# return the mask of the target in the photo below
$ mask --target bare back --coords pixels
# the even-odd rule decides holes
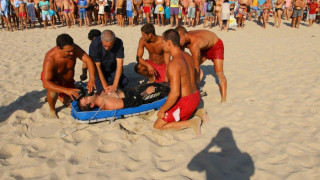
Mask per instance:
[[[193,46],[199,48],[201,49],[199,50],[205,50],[209,49],[215,45],[218,41],[219,39],[216,34],[210,31],[204,30],[196,30],[194,31],[189,31],[188,35],[190,39],[190,43],[186,47],[190,49]]]
[[[168,71],[167,71],[170,84],[171,91],[179,90],[180,92],[180,97],[184,97],[192,94],[196,92],[197,90],[195,83],[195,79],[194,72],[195,74],[194,66],[192,66],[192,59],[190,55],[188,57],[187,53],[181,51],[180,53],[175,56],[172,56],[172,60],[168,63]]]

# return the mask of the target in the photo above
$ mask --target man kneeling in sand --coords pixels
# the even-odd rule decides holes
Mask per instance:
[[[91,92],[95,87],[95,65],[91,59],[78,45],[74,44],[72,37],[67,34],[62,34],[57,37],[56,42],[57,46],[53,48],[47,52],[43,64],[43,70],[41,74],[41,78],[43,85],[43,87],[47,89],[47,99],[49,104],[50,110],[50,117],[58,118],[57,113],[56,115],[55,105],[58,98],[58,92],[59,94],[59,99],[64,105],[68,106],[70,99],[75,99],[72,97],[79,97],[78,93],[79,89],[76,89],[74,85],[74,70],[76,63],[77,58],[81,59],[85,64],[86,62],[89,72],[89,80],[87,85],[87,89]]]
[[[173,29],[169,29],[163,33],[162,40],[162,44],[165,52],[169,53],[172,57],[172,60],[168,63],[167,70],[167,76],[169,81],[170,87],[170,92],[166,101],[157,114],[158,118],[154,124],[154,128],[162,130],[173,129],[178,130],[184,128],[190,127],[194,129],[199,136],[200,134],[201,119],[196,118],[189,120],[187,119],[193,114],[200,102],[200,94],[195,82],[196,72],[194,64],[191,56],[187,53],[182,51],[179,45],[180,41],[180,37],[177,31]]]
[[[85,111],[90,111],[95,107],[99,107],[103,110],[112,110],[139,106],[139,105],[151,103],[161,99],[167,96],[170,90],[170,89],[166,84],[154,83],[140,85],[134,88],[126,88],[121,91],[114,92],[109,94],[103,91],[101,94],[95,94],[91,96],[86,96],[82,98],[78,101],[78,106],[80,110]]]

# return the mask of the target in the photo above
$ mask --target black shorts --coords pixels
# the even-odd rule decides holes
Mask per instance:
[[[94,6],[88,6],[86,9],[86,11],[89,11],[94,9]]]
[[[104,8],[104,12],[111,12],[111,10],[110,6],[105,6]]]
[[[163,84],[157,83],[151,83],[149,84],[145,84],[137,86],[139,87],[129,88],[125,88],[123,91],[125,98],[122,99],[124,104],[124,108],[135,107],[145,104],[151,103],[161,99],[169,95],[170,90],[169,86]],[[155,88],[155,92],[149,95],[141,96],[141,93],[145,91],[149,86],[154,86]]]
[[[250,6],[247,6],[247,12],[249,13],[251,10]]]
[[[118,8],[116,13],[118,14],[116,15],[123,15],[123,13],[122,8]]]

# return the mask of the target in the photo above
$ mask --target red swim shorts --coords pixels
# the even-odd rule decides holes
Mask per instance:
[[[26,17],[26,13],[19,12],[19,16],[22,17]]]
[[[156,83],[160,82],[164,82],[165,81],[166,65],[165,63],[159,65],[154,63],[149,60],[146,60],[146,62],[150,64],[157,72],[157,75],[155,81]]]
[[[180,98],[172,108],[168,110],[165,114],[165,118],[162,120],[168,123],[181,120],[183,121],[188,120],[188,119],[193,113],[199,104],[200,102],[200,93],[198,89],[197,92],[194,93],[190,95],[183,97]]]
[[[219,39],[215,45],[209,49],[207,50],[203,50],[201,51],[201,55],[202,57],[206,57],[206,59],[212,59],[210,60],[219,59],[224,60],[224,47],[223,43],[221,39]]]
[[[151,7],[144,7],[144,13],[150,13],[151,9]]]
[[[69,82],[63,81],[59,79],[55,78],[54,77],[52,81],[57,82],[59,86],[61,86],[67,88],[75,88],[74,82],[75,82],[74,78],[73,80]],[[64,93],[60,93],[58,94],[60,98],[64,98],[65,96],[69,96],[68,95]],[[43,72],[41,72],[41,81],[43,78]]]
[[[187,15],[186,10],[183,6],[182,11],[183,16],[184,15]]]

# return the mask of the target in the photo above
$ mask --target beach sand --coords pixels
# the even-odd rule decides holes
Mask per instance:
[[[88,33],[90,29],[97,28],[101,30],[110,29],[124,41],[125,49],[124,72],[130,80],[129,86],[137,85],[144,79],[133,72],[133,67],[136,62],[136,53],[141,26],[121,28],[115,26],[84,28],[35,29],[10,33],[0,31],[0,92],[0,179],[6,180],[15,179],[139,179],[194,180],[211,179],[255,179],[259,180],[270,179],[320,179],[320,50],[319,24],[311,28],[301,25],[299,30],[290,28],[285,20],[279,30],[268,25],[266,31],[254,22],[246,21],[246,27],[242,29],[233,29],[228,32],[219,32],[216,27],[212,29],[223,41],[225,48],[224,72],[228,82],[227,103],[221,104],[219,90],[211,61],[206,61],[201,67],[205,74],[204,90],[209,94],[202,98],[201,105],[207,110],[210,120],[201,126],[202,134],[198,138],[193,130],[187,129],[176,132],[163,132],[152,129],[153,124],[156,119],[156,112],[146,115],[117,120],[113,123],[105,122],[89,125],[77,123],[70,115],[70,109],[63,107],[61,103],[57,103],[59,119],[48,118],[49,105],[45,102],[46,91],[43,87],[40,78],[45,53],[54,46],[57,35],[64,33],[70,34],[76,43],[86,51],[89,46]],[[75,80],[80,80],[81,61],[76,64]],[[156,33],[160,35],[170,26],[162,27],[156,26]],[[188,30],[203,28],[199,26]]]

